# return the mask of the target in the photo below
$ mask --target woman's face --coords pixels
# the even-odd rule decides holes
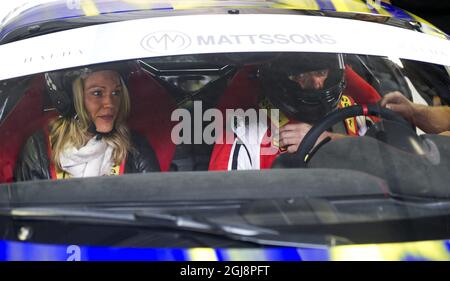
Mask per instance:
[[[119,76],[117,72],[108,70],[91,73],[85,80],[84,85],[84,104],[91,119],[95,124],[97,132],[107,133],[113,130],[118,113],[122,96],[122,88]]]

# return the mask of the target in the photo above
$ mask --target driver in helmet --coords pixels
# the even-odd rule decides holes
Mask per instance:
[[[49,95],[60,116],[51,122],[47,128],[37,132],[28,139],[21,151],[15,170],[15,180],[19,181],[43,179],[56,179],[118,175],[125,173],[135,173],[159,171],[159,165],[154,152],[145,139],[133,133],[128,129],[126,121],[130,110],[130,100],[125,81],[126,73],[121,73],[124,67],[117,65],[101,65],[72,70],[46,73],[45,78]]]
[[[344,60],[342,54],[319,54],[283,54],[269,63],[260,68],[258,77],[260,81],[262,92],[260,107],[267,109],[279,109],[279,118],[267,117],[270,123],[275,126],[265,126],[264,122],[245,124],[245,122],[237,122],[237,126],[233,130],[232,145],[228,143],[231,137],[226,136],[225,145],[215,145],[210,163],[210,170],[259,169],[271,168],[273,162],[280,153],[295,153],[298,149],[301,142],[312,126],[332,111],[340,107],[346,107],[356,104],[351,97],[343,95],[346,85]],[[343,122],[334,126],[331,131],[324,132],[319,138],[316,145],[328,138],[334,140],[349,135],[354,136],[363,135],[372,121],[362,116],[347,119]],[[275,128],[275,132],[270,131]]]

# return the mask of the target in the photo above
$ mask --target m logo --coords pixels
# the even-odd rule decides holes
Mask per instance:
[[[161,31],[152,33],[144,37],[141,43],[142,47],[148,51],[155,53],[161,53],[174,52],[183,50],[187,48],[191,45],[191,38],[185,34],[180,32],[172,31]]]

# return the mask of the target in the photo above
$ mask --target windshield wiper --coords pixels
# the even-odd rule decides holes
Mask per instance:
[[[144,221],[151,225],[161,225],[173,228],[226,237],[232,240],[245,242],[268,246],[294,247],[299,248],[327,248],[339,244],[347,244],[351,243],[349,240],[331,235],[316,234],[294,233],[285,234],[272,229],[265,228],[248,225],[230,224],[219,223],[203,217],[198,217],[176,216],[168,214],[148,212],[135,213],[136,220]]]
[[[340,244],[350,244],[351,242],[347,239],[331,235],[317,234],[307,234],[299,232],[286,233],[281,233],[276,230],[248,225],[219,223],[203,217],[194,217],[174,215],[157,211],[142,211],[122,213],[109,212],[100,210],[64,208],[60,207],[56,208],[40,207],[31,208],[25,207],[6,210],[0,210],[0,215],[7,216],[11,216],[15,219],[28,220],[60,220],[83,223],[88,223],[122,225],[149,228],[161,228],[165,229],[211,235],[236,241],[255,244],[265,246],[276,246],[302,248],[326,248]]]

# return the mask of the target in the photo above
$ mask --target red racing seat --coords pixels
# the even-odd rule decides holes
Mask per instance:
[[[129,87],[131,102],[131,114],[129,120],[129,125],[131,129],[146,137],[151,146],[154,150],[156,154],[160,164],[161,171],[168,171],[174,155],[176,146],[171,139],[171,132],[176,123],[171,121],[171,114],[177,107],[175,101],[170,95],[167,90],[149,75],[142,72],[138,72],[129,79]]]
[[[5,120],[0,125],[0,183],[13,182],[13,173],[18,155],[27,138],[40,128],[42,128],[48,124],[48,122],[57,116],[57,112],[43,112],[43,94],[45,87],[44,79],[43,75],[39,75],[34,78],[26,92],[9,113]]]

